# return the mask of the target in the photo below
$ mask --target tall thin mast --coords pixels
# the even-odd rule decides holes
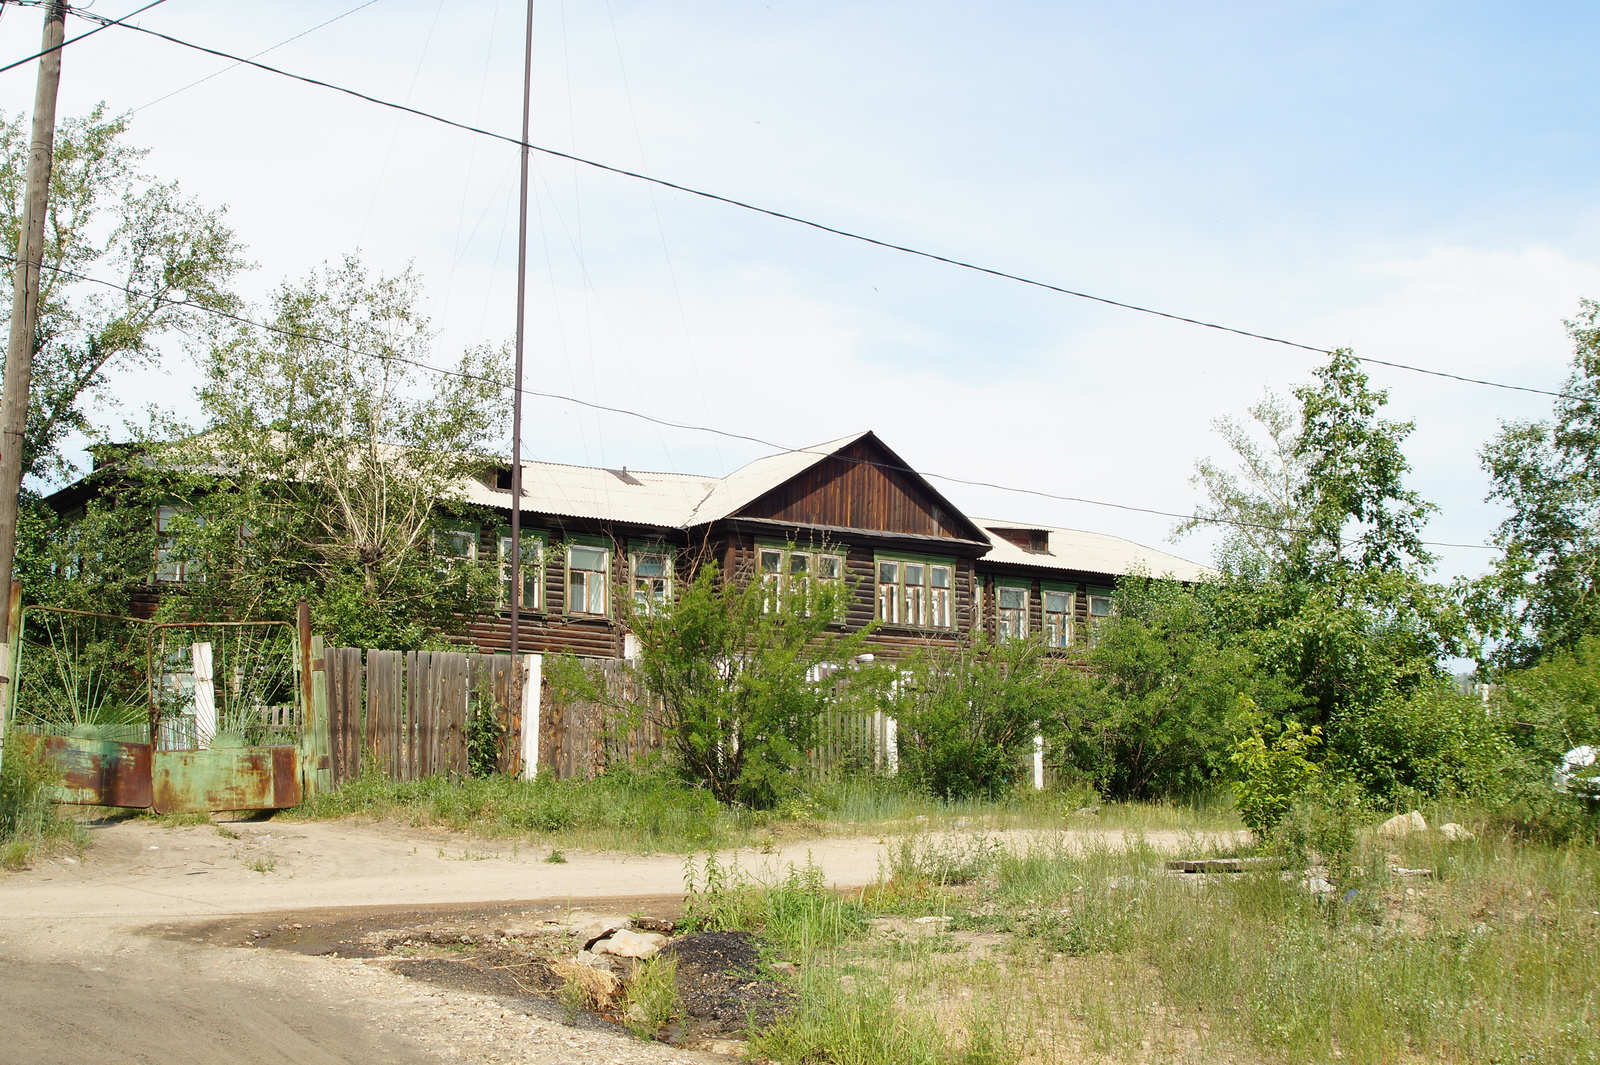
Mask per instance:
[[[519,217],[517,252],[517,278],[511,473],[511,587],[509,649],[514,668],[519,649],[520,615],[524,599],[522,588],[521,512],[522,498],[522,414],[526,303],[528,203],[530,154],[531,72],[532,67],[534,1],[528,0],[525,24],[525,53],[520,158]],[[543,579],[540,573],[534,579]]]
[[[51,171],[64,25],[68,4],[54,0],[46,8],[30,145],[26,190],[17,246],[12,312],[0,410],[0,587],[8,587],[13,571],[31,377],[41,286],[41,267]],[[9,611],[0,610],[0,645],[16,638],[9,631]]]

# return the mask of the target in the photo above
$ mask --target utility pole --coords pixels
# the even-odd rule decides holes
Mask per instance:
[[[509,650],[513,670],[517,669],[521,607],[523,603],[521,533],[522,476],[521,441],[527,273],[527,238],[530,153],[531,71],[532,65],[534,0],[527,1],[525,26],[525,56],[520,157],[520,180],[514,373],[511,475],[510,481],[511,575]]]
[[[27,184],[17,248],[12,312],[0,407],[0,585],[9,584],[15,557],[24,436],[28,419],[31,376],[41,285],[41,266],[52,159],[64,26],[68,5],[64,0],[51,0],[46,9],[31,136]],[[18,635],[10,632],[9,611],[0,611],[0,645],[8,647]]]

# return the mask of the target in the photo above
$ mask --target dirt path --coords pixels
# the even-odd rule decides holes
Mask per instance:
[[[477,903],[526,904],[525,912],[553,914],[578,904],[593,908],[640,897],[675,898],[683,891],[681,857],[567,853],[565,864],[546,863],[546,852],[422,829],[343,822],[264,822],[170,828],[144,820],[93,828],[94,845],[84,860],[56,859],[0,880],[0,1064],[50,1065],[94,1061],[185,1063],[417,1063],[447,1061],[646,1065],[729,1060],[567,1025],[560,1009],[538,1000],[500,998],[418,984],[373,960],[243,948],[225,918],[269,915],[281,922],[297,911],[372,913],[374,907],[458,907]],[[838,886],[861,886],[876,878],[884,845],[872,838],[835,839],[789,846],[773,854],[739,851],[739,864],[759,874],[814,860]],[[1069,833],[1068,842],[1120,845],[1122,833]],[[1174,848],[1193,836],[1153,832],[1146,841]]]

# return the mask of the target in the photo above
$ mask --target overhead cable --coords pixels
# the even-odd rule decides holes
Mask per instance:
[[[652,184],[874,246],[1097,303],[1318,354],[1330,355],[1335,350],[1199,319],[1077,290],[991,267],[872,237],[720,194],[699,189],[536,144],[399,103],[184,40],[143,26],[123,25],[127,28],[182,46],[408,114],[606,172]],[[1567,399],[1579,398],[1561,392],[1488,380],[1386,360],[1352,355],[1357,361],[1482,386]],[[82,12],[73,12],[91,20],[99,17]]]
[[[166,1],[164,0],[150,0],[152,1],[115,21],[101,16],[92,16],[84,12],[69,9],[70,13],[80,15],[88,20],[100,23],[96,28],[63,41],[52,47],[0,67],[2,73],[39,59],[66,46],[94,35],[111,26],[118,25],[126,25],[125,21]],[[5,0],[19,6],[46,6],[49,0]]]
[[[629,409],[603,404],[573,396],[522,387],[522,395],[573,404],[606,413],[622,415],[665,427],[708,434],[768,447],[782,453],[837,457],[849,462],[972,487],[980,487],[1010,493],[1209,524],[1216,524],[1278,532],[1295,532],[1304,530],[1236,519],[1201,516],[1000,484],[869,460],[849,458],[809,447],[794,448],[762,437],[697,424],[673,421]],[[167,305],[186,307],[289,338],[324,344],[358,356],[407,365],[434,374],[488,384],[509,391],[513,386],[489,376],[437,366],[402,356],[355,348],[330,337],[285,328],[245,317],[226,310],[186,300],[170,299],[60,267],[42,264],[42,269],[73,279],[110,288],[143,299],[154,299]],[[1425,546],[1485,550],[1499,550],[1493,545],[1422,541]],[[0,261],[15,262],[13,257],[0,254]]]

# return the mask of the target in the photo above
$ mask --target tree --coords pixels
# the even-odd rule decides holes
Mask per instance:
[[[669,603],[634,612],[631,625],[640,647],[637,671],[644,688],[660,701],[643,713],[660,727],[680,772],[691,782],[705,787],[721,802],[770,808],[793,788],[836,687],[833,680],[818,678],[852,662],[869,630],[846,633],[833,629],[855,591],[847,583],[815,582],[782,595],[758,581],[724,580],[718,566],[708,561]]]
[[[69,433],[92,433],[88,404],[105,399],[110,371],[153,363],[159,357],[155,339],[168,332],[196,330],[210,310],[235,311],[239,303],[228,287],[246,263],[221,210],[209,210],[184,197],[175,182],[158,182],[137,167],[146,152],[125,142],[127,116],[107,118],[102,104],[85,116],[63,120],[57,133],[42,261],[40,306],[23,461],[25,476],[60,480],[74,471],[59,449]],[[29,134],[25,116],[0,115],[0,243],[15,249],[26,180]],[[109,282],[117,288],[90,283],[88,277]]]
[[[1257,670],[1251,652],[1219,631],[1210,608],[1211,589],[1188,589],[1174,582],[1133,574],[1119,582],[1114,615],[1103,624],[1086,656],[1091,671],[1082,681],[1060,738],[1074,763],[1094,777],[1101,790],[1111,797],[1143,800],[1184,796],[1212,784],[1226,773],[1230,716],[1242,694],[1249,694],[1278,714],[1295,700],[1274,677]]]
[[[1225,433],[1239,456],[1243,476],[1230,476],[1209,461],[1200,465],[1197,480],[1211,496],[1199,514],[1208,518],[1279,526],[1229,535],[1252,539],[1244,551],[1225,542],[1218,558],[1224,573],[1211,604],[1219,626],[1267,671],[1302,694],[1302,716],[1332,732],[1334,720],[1348,708],[1370,706],[1394,692],[1408,692],[1438,676],[1440,659],[1461,649],[1462,619],[1450,594],[1425,578],[1434,560],[1420,538],[1432,506],[1403,483],[1409,468],[1402,447],[1414,424],[1381,418],[1387,394],[1371,388],[1355,357],[1341,349],[1316,373],[1316,381],[1294,390],[1300,408],[1293,417],[1272,401],[1251,410],[1269,434],[1266,449],[1237,432]]]
[[[1025,771],[1025,759],[1036,733],[1054,734],[1075,678],[1071,671],[1053,663],[1042,638],[989,641],[978,635],[970,643],[928,649],[910,658],[889,690],[887,706],[898,721],[900,777],[931,794],[947,800],[994,796],[1019,783]]]
[[[1575,346],[1572,368],[1549,420],[1507,422],[1479,456],[1493,483],[1488,498],[1512,508],[1493,536],[1502,553],[1488,574],[1470,588],[1475,622],[1485,637],[1498,642],[1493,658],[1501,667],[1526,667],[1556,652],[1575,648],[1586,635],[1600,635],[1600,439],[1600,303],[1584,299],[1578,317],[1565,323]]]
[[[417,310],[421,286],[410,269],[394,277],[373,276],[353,256],[276,291],[265,328],[242,326],[217,333],[207,358],[200,396],[206,424],[125,463],[123,476],[189,506],[172,524],[164,550],[185,561],[194,577],[163,605],[167,615],[287,617],[300,596],[312,600],[321,632],[365,646],[416,647],[454,629],[461,615],[479,611],[492,598],[495,576],[471,557],[483,519],[463,503],[462,483],[490,469],[489,450],[505,420],[505,352],[478,348],[464,353],[448,374],[426,375],[413,364],[426,361],[432,343],[427,321]],[[446,534],[455,521],[464,522],[463,551],[454,551]]]

